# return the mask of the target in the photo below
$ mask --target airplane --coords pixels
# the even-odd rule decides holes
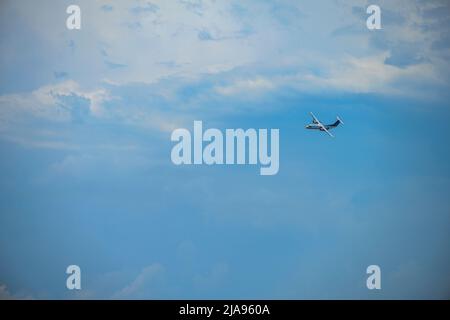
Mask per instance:
[[[329,136],[334,137],[328,130],[330,130],[336,127],[340,124],[344,124],[344,123],[337,115],[337,121],[332,124],[327,125],[323,125],[314,115],[311,111],[310,113],[313,119],[312,124],[309,124],[304,128],[309,129],[313,129],[322,131],[326,132]]]

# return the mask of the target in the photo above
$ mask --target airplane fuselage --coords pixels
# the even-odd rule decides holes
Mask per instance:
[[[320,126],[316,124],[310,124],[305,127],[307,129],[308,129],[324,131],[323,127]],[[333,127],[327,126],[329,125],[324,125],[324,127],[328,130]]]

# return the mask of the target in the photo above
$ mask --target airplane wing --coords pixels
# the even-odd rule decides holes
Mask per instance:
[[[319,124],[322,129],[331,137],[335,137],[326,129],[326,127],[321,124]]]
[[[313,113],[311,111],[310,113],[313,119],[313,123],[317,124],[320,123]]]

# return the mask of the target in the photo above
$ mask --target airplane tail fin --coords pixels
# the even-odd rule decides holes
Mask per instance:
[[[336,122],[331,125],[331,126],[336,127],[340,124],[342,123],[343,125],[344,123],[339,117],[338,115],[337,118]]]

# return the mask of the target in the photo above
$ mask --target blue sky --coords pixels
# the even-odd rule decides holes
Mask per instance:
[[[449,165],[450,7],[446,1],[376,1],[382,11],[382,30],[368,31],[365,10],[371,1],[320,1],[77,1],[82,13],[82,30],[66,30],[66,8],[72,1],[2,1],[0,15],[0,298],[111,299],[172,298],[284,298],[289,299],[344,298],[449,298],[450,169]],[[280,172],[274,176],[260,176],[258,166],[173,166],[170,157],[172,129],[192,126],[194,120],[202,120],[205,127],[226,128],[280,128]],[[346,123],[335,131],[336,139],[305,130],[311,110],[327,123],[339,114]],[[82,271],[82,291],[68,291],[65,286],[67,265],[78,264]],[[382,269],[382,291],[366,290],[366,268],[375,263]]]

